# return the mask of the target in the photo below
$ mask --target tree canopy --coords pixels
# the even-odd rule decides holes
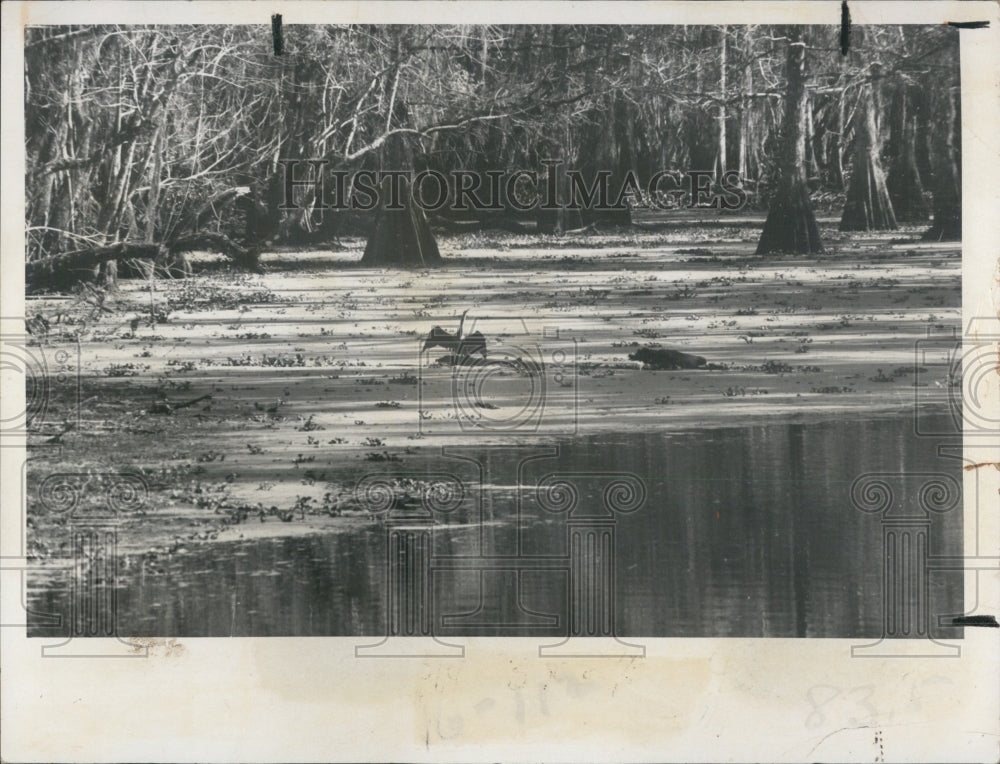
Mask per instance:
[[[661,170],[736,170],[755,203],[764,209],[780,185],[787,91],[788,30],[763,26],[296,26],[285,29],[285,54],[274,56],[268,27],[232,26],[89,26],[29,28],[25,39],[28,261],[125,243],[173,247],[182,238],[212,233],[249,262],[264,242],[318,239],[335,235],[352,217],[323,209],[318,195],[304,188],[292,209],[281,210],[281,160],[320,160],[339,170],[402,168],[473,171],[535,168],[547,157],[588,172],[635,173],[642,183]],[[910,198],[904,220],[921,216],[918,182],[942,196],[936,215],[955,215],[942,199],[958,189],[958,31],[943,27],[872,27],[845,59],[840,54],[834,27],[799,27],[806,64],[804,158],[809,194],[843,195],[857,171],[857,157],[874,158],[889,168],[889,199]],[[577,225],[568,218],[552,225]]]

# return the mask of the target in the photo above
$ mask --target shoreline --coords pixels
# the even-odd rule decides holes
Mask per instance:
[[[164,509],[127,520],[121,524],[118,548],[123,559],[169,560],[196,546],[244,543],[326,534],[352,532],[360,528],[382,525],[379,517],[357,509],[335,516],[312,513],[283,522],[278,517],[270,516],[264,522],[252,517],[237,525],[219,525],[217,516],[191,506],[174,509]],[[854,422],[889,420],[918,413],[915,407],[888,407],[875,404],[861,410],[855,408],[814,412],[798,412],[790,421],[786,414],[756,412],[739,423],[724,422],[717,418],[691,426],[665,432],[663,425],[646,422],[632,433],[638,438],[654,433],[668,438],[687,437],[708,431],[795,425],[806,427],[823,425],[844,418]],[[612,426],[590,428],[587,432],[569,436],[541,436],[526,444],[523,438],[516,443],[525,447],[550,445],[566,441],[594,439],[616,431]],[[41,558],[29,556],[33,571],[54,574],[72,564],[72,557]],[[511,444],[510,440],[491,439],[477,442],[476,446],[465,445],[470,449]],[[934,417],[947,414],[935,403],[925,403],[919,408]],[[961,441],[961,434],[936,436],[943,440]],[[425,459],[435,459],[436,453],[423,453]],[[435,452],[440,443],[422,450]]]
[[[949,414],[959,386],[946,355],[953,350],[961,318],[961,246],[899,241],[901,233],[848,235],[828,231],[829,251],[818,257],[753,257],[756,230],[739,230],[736,238],[713,242],[709,228],[668,234],[616,233],[556,242],[504,236],[442,238],[448,271],[438,280],[431,271],[357,268],[361,242],[342,252],[268,254],[271,270],[262,275],[215,271],[178,281],[125,281],[110,297],[111,314],[89,321],[79,319],[88,308],[69,296],[30,297],[27,314],[69,313],[33,351],[64,377],[49,377],[42,420],[29,435],[33,453],[28,465],[28,554],[44,561],[59,554],[62,529],[57,516],[39,504],[32,487],[49,473],[141,473],[151,489],[145,515],[126,519],[139,549],[229,539],[232,529],[221,528],[223,515],[276,507],[261,526],[268,534],[301,533],[300,514],[330,512],[360,475],[425,466],[442,447],[466,449],[500,443],[541,444],[614,432],[688,434],[709,429],[912,416],[925,411]],[[459,369],[439,363],[444,351],[422,352],[422,340],[435,323],[452,333],[467,310],[466,331],[485,335],[490,362]],[[650,344],[705,357],[711,369],[643,371],[627,356]],[[343,516],[317,523],[318,532],[349,524]],[[523,372],[533,364],[545,383]],[[297,506],[296,520],[279,521]],[[926,341],[936,355],[918,353]]]

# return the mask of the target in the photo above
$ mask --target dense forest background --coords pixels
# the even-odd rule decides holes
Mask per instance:
[[[101,267],[113,278],[114,263],[126,256],[144,257],[185,272],[184,250],[214,248],[251,267],[266,245],[327,245],[345,232],[367,233],[375,216],[317,209],[316,195],[306,192],[296,210],[282,210],[282,160],[327,160],[329,169],[537,170],[542,159],[555,158],[587,175],[606,169],[617,183],[631,170],[644,184],[660,170],[738,171],[754,210],[772,212],[760,245],[767,250],[817,251],[813,206],[836,211],[845,230],[886,230],[903,223],[930,223],[929,239],[960,238],[959,52],[957,30],[939,26],[856,27],[848,56],[841,55],[837,27],[699,26],[295,26],[284,29],[285,53],[275,56],[269,27],[231,26],[31,27],[25,41],[27,252],[29,283],[48,283],[66,269]],[[608,214],[586,210],[532,213],[539,232],[562,231],[589,224],[629,224],[629,210]],[[476,226],[520,226],[524,214],[511,209],[478,214]],[[443,228],[459,223],[442,213],[431,222]]]

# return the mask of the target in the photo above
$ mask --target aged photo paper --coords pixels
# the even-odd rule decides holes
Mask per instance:
[[[28,2],[3,4],[0,341],[0,757],[5,761],[996,761],[1000,753],[1000,354],[1000,140],[1000,15],[994,2],[553,2]]]

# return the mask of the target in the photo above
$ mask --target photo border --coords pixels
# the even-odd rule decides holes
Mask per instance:
[[[645,639],[645,657],[587,658],[538,657],[538,639],[463,638],[461,659],[356,660],[357,638],[143,640],[131,650],[143,660],[48,660],[19,627],[0,628],[2,758],[7,761],[290,761],[404,760],[411,761],[710,761],[997,760],[1000,705],[997,631],[967,626],[959,654],[946,660],[927,656],[855,658],[851,639]],[[281,13],[284,24],[391,23],[840,24],[840,2],[709,2],[176,2],[4,3],[2,7],[2,166],[0,314],[23,317],[24,187],[23,27],[29,23],[241,23],[261,25],[261,45],[271,45],[270,14]],[[987,28],[961,30],[963,206],[963,347],[998,351],[1000,208],[1000,5],[974,0],[966,2],[854,2],[849,6],[853,25],[989,21]],[[964,471],[965,609],[995,616],[1000,606],[1000,579],[995,556],[1000,527],[995,499],[1000,489],[1000,439],[964,437]],[[0,442],[0,623],[18,622],[24,557],[23,439]],[[0,420],[24,408],[24,386],[7,374],[0,399]],[[1000,403],[994,386],[985,415],[1000,422]]]

